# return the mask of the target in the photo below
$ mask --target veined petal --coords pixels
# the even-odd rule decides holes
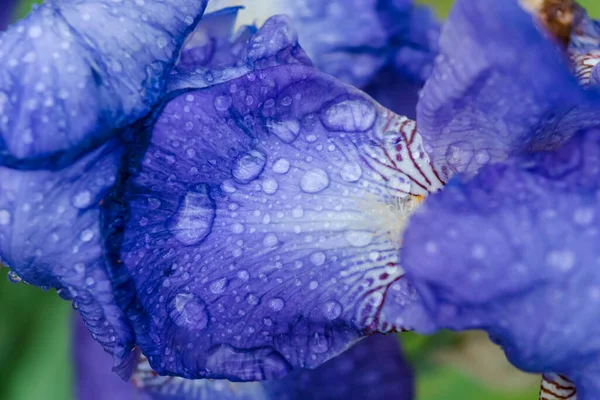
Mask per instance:
[[[502,160],[527,148],[545,149],[555,146],[583,127],[598,124],[598,94],[587,92],[580,88],[567,63],[567,58],[554,42],[546,37],[531,15],[524,11],[516,0],[497,2],[478,0],[457,0],[442,34],[440,44],[440,55],[431,78],[425,85],[417,110],[417,122],[436,165],[448,176],[457,171],[474,171],[483,164]]]
[[[120,145],[113,140],[66,168],[58,171],[22,171],[0,166],[0,258],[18,277],[26,282],[46,289],[55,288],[63,298],[71,300],[82,316],[93,335],[106,349],[115,355],[116,362],[120,363],[130,353],[132,337],[127,320],[120,308],[113,292],[113,276],[105,265],[100,228],[100,213],[99,204],[114,183],[122,150]]]
[[[74,351],[76,363],[76,379],[79,398],[94,400],[124,399],[133,398],[143,400],[213,400],[334,400],[359,398],[363,400],[379,400],[383,398],[393,398],[399,400],[409,400],[413,398],[413,374],[401,354],[397,339],[393,336],[374,336],[362,341],[341,355],[329,361],[315,370],[300,370],[279,381],[236,383],[223,380],[188,380],[176,377],[164,377],[156,374],[143,356],[139,358],[136,371],[131,382],[124,382],[110,372],[110,359],[92,339],[79,319],[76,320]],[[341,386],[338,382],[345,382]]]
[[[598,198],[600,147],[599,131],[593,130],[576,136],[555,152],[535,154],[509,164],[486,166],[471,181],[460,175],[450,181],[443,191],[430,197],[418,213],[414,215],[405,234],[402,262],[441,327],[459,330],[470,329],[484,329],[501,345],[512,363],[526,371],[563,373],[575,382],[581,399],[595,399],[598,392],[592,390],[597,387],[600,327],[599,321],[600,277],[597,272],[598,254],[597,241],[600,211]]]
[[[583,86],[600,84],[600,67],[597,67],[600,62],[600,22],[595,20],[591,19],[583,8],[577,6],[575,15],[576,19],[569,47],[569,54],[575,67],[575,71],[577,78]]]
[[[148,318],[137,330],[138,343],[154,369],[163,374],[175,374],[190,378],[211,377],[247,380],[278,379],[295,367],[315,367],[339,353],[362,336],[377,331],[410,329],[431,330],[431,323],[423,314],[420,302],[397,262],[401,231],[408,215],[424,196],[442,186],[430,164],[413,122],[387,111],[360,92],[307,66],[287,65],[266,69],[207,89],[185,92],[166,105],[151,131],[147,151],[128,168],[132,175],[123,189],[129,212],[123,237],[111,238],[121,249],[121,259],[135,280],[139,301]]]
[[[0,66],[0,164],[25,168],[45,166],[64,166],[88,149],[107,139],[115,129],[123,127],[147,113],[163,92],[165,79],[176,60],[180,46],[199,19],[206,4],[206,0],[172,0],[147,2],[142,8],[133,0],[112,1],[104,0],[65,0],[46,2],[0,36],[0,57],[4,60]]]

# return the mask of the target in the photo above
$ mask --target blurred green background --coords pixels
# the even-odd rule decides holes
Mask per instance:
[[[71,308],[70,303],[60,300],[54,292],[46,292],[21,284],[15,285],[8,282],[6,268],[0,268],[0,400],[56,399],[63,400],[72,400],[72,373],[70,355],[71,331]],[[402,334],[401,339],[418,375],[418,400],[537,400],[539,381],[537,377],[521,373],[509,365],[499,349],[489,343],[485,335],[471,332],[459,335],[447,331],[432,337],[422,337],[412,334]],[[442,17],[446,15],[452,4],[452,0],[423,0],[419,2],[433,5]],[[600,17],[600,2],[596,0],[579,1],[588,8],[591,14]],[[25,16],[35,1],[23,0],[16,17]]]

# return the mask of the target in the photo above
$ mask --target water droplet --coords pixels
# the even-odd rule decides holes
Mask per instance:
[[[285,304],[285,301],[281,298],[274,298],[270,300],[269,299],[268,306],[274,311],[279,311],[284,308]]]
[[[277,181],[272,178],[268,178],[263,181],[262,187],[264,192],[271,195],[275,193],[278,189],[279,186]]]
[[[90,229],[85,229],[85,230],[81,232],[80,237],[81,241],[85,242],[89,242],[93,238],[94,234],[93,231],[89,230]]]
[[[196,245],[200,243],[210,234],[216,214],[215,209],[215,203],[208,193],[208,189],[205,185],[199,192],[189,191],[180,202],[177,212],[173,218],[169,228],[174,237],[180,242],[185,245]]]
[[[12,283],[20,283],[22,280],[22,278],[15,272],[11,270],[11,271],[8,272],[8,280]]]
[[[227,96],[217,96],[214,101],[214,105],[216,109],[220,111],[224,111],[228,110],[231,106],[232,105],[232,101],[231,97]]]
[[[280,174],[284,174],[288,172],[290,168],[290,164],[288,160],[284,158],[279,158],[274,162],[273,167],[273,171]]]
[[[206,369],[214,375],[233,376],[244,381],[251,381],[274,380],[279,379],[288,374],[291,370],[291,366],[281,354],[271,347],[263,346],[252,349],[239,349],[229,345],[219,344],[209,349],[206,362]]]
[[[313,253],[310,257],[310,261],[316,266],[320,266],[324,264],[326,259],[326,257],[324,253],[322,252],[315,252],[317,253]]]
[[[292,216],[295,218],[302,218],[304,214],[304,212],[303,208],[299,205],[297,205],[292,211]]]
[[[594,221],[595,216],[595,212],[593,208],[579,208],[575,210],[574,215],[574,219],[575,223],[582,226],[586,226],[590,224]]]
[[[317,281],[311,281],[309,284],[309,289],[314,290],[318,288],[319,284]]]
[[[243,224],[239,223],[234,223],[231,227],[231,231],[234,233],[238,234],[243,233],[245,229]]]
[[[209,321],[209,317],[206,305],[202,300],[193,294],[189,293],[179,293],[171,301],[169,315],[172,321],[178,326],[196,330],[201,330],[207,327]]]
[[[268,247],[272,247],[277,245],[278,241],[278,237],[274,234],[270,233],[268,234],[267,234],[263,240],[263,242],[264,246]]]
[[[329,350],[330,346],[328,341],[325,335],[317,333],[315,333],[311,339],[309,344],[312,351],[317,354],[321,354],[326,352]]]
[[[75,195],[72,200],[72,204],[77,208],[82,209],[88,207],[92,201],[91,194],[89,191],[85,190]]]
[[[448,163],[454,167],[457,171],[462,172],[466,170],[474,156],[474,147],[472,143],[464,141],[452,143],[447,149],[446,154],[446,159]]]
[[[266,157],[263,153],[253,150],[240,156],[237,160],[233,168],[232,174],[235,180],[241,183],[248,183],[258,178],[264,169],[266,162]]]
[[[36,25],[32,26],[31,26],[28,31],[28,34],[30,38],[37,38],[41,36],[42,34],[42,30],[40,26]]]
[[[340,175],[343,180],[350,183],[358,181],[362,175],[362,169],[357,163],[351,162],[343,165]]]
[[[226,289],[228,285],[228,281],[227,278],[221,278],[214,281],[210,284],[210,289],[212,293],[217,294],[223,293]]]
[[[300,184],[301,189],[307,193],[318,193],[326,189],[329,185],[329,176],[324,170],[320,169],[312,169],[305,172],[301,179]]]
[[[237,274],[237,276],[240,280],[244,281],[248,281],[250,277],[250,275],[248,271],[244,270],[240,270]]]
[[[246,296],[246,302],[251,305],[255,306],[259,304],[260,300],[255,294],[251,293]]]
[[[355,247],[365,247],[369,245],[373,239],[373,233],[368,231],[350,231],[345,234],[345,238],[349,244]]]
[[[295,141],[300,131],[300,125],[299,121],[294,119],[295,120],[275,121],[272,120],[267,122],[267,127],[271,133],[275,135],[281,140],[286,143],[291,143]]]
[[[10,211],[2,209],[4,210],[0,210],[0,225],[9,225],[11,221],[11,216]]]
[[[376,110],[373,104],[363,99],[355,99],[353,100],[344,100],[329,107],[322,113],[321,118],[324,125],[329,129],[348,132],[363,132],[368,130],[374,125],[376,118]]]
[[[546,262],[552,267],[564,272],[570,271],[575,265],[576,261],[576,256],[574,252],[569,250],[556,250],[549,252],[546,258]]]
[[[330,300],[323,304],[322,310],[323,314],[327,319],[332,320],[338,318],[341,314],[343,310],[343,309],[342,305],[338,302],[334,300]]]

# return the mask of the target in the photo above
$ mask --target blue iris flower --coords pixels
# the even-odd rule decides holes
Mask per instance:
[[[430,197],[411,221],[404,237],[402,261],[438,326],[457,330],[484,329],[504,350],[509,360],[524,371],[548,373],[540,399],[573,398],[576,391],[568,379],[574,381],[580,399],[597,399],[600,392],[598,385],[598,306],[600,287],[597,270],[598,182],[600,96],[593,80],[597,75],[598,25],[578,6],[564,1],[561,17],[572,35],[565,40],[559,34],[564,27],[544,23],[544,10],[534,9],[534,18],[514,2],[457,1],[440,40],[441,55],[427,84],[417,110],[420,131],[429,145],[434,164],[453,177],[444,190]]]
[[[63,0],[46,2],[0,36],[0,117],[0,258],[11,270],[12,279],[56,290],[77,308],[93,338],[114,356],[113,367],[126,379],[139,368],[133,348],[139,347],[155,372],[190,378],[225,378],[241,381],[281,378],[297,367],[317,367],[369,334],[410,329],[433,330],[433,323],[397,261],[404,220],[425,195],[443,185],[426,154],[413,121],[388,111],[362,92],[318,70],[299,45],[289,17],[273,16],[259,30],[249,25],[228,38],[237,8],[214,13],[190,36],[200,19],[207,1],[172,0],[156,2]],[[405,56],[396,56],[394,64],[407,66]],[[371,79],[388,62],[371,72]]]

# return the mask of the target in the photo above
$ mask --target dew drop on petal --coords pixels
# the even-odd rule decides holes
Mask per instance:
[[[72,199],[72,204],[77,208],[82,209],[87,207],[91,204],[92,198],[91,199],[91,194],[89,191],[85,190],[75,195]]]
[[[344,164],[340,173],[342,180],[352,183],[352,182],[356,182],[360,179],[362,175],[362,171],[361,166],[354,162],[350,162]]]
[[[215,294],[219,294],[224,292],[228,285],[228,281],[227,278],[221,278],[214,281],[210,284],[210,288],[211,292]]]
[[[232,171],[233,178],[238,182],[245,184],[257,179],[264,169],[266,162],[266,156],[262,153],[256,150],[253,150],[238,157]]]
[[[273,171],[276,173],[282,174],[286,174],[289,170],[290,168],[290,164],[288,160],[284,158],[279,158],[274,162],[273,167]]]
[[[277,121],[271,121],[267,122],[267,126],[270,132],[277,136],[281,140],[286,143],[291,143],[295,141],[299,134],[300,130],[300,124],[298,120],[292,119],[293,120]]]
[[[310,261],[316,266],[320,266],[324,264],[326,259],[326,257],[324,253],[322,252],[315,252],[317,253],[313,253],[310,257]]]
[[[332,320],[338,318],[341,314],[343,310],[343,309],[342,305],[338,302],[334,300],[330,300],[323,304],[322,310],[323,314],[327,319]]]
[[[328,173],[321,169],[312,169],[305,172],[303,176],[301,177],[300,186],[303,191],[307,193],[318,193],[326,189],[329,185],[329,178]]]
[[[173,218],[169,228],[174,237],[180,242],[185,245],[196,245],[200,243],[210,234],[216,214],[214,200],[209,196],[207,187],[198,192],[190,191],[186,194],[180,202],[179,208]]]
[[[279,311],[284,308],[285,304],[285,301],[281,298],[274,298],[270,300],[269,299],[268,305],[271,310],[275,311]]]
[[[368,231],[350,231],[345,234],[345,238],[349,244],[355,247],[366,247],[372,242],[373,238],[373,233]]]
[[[362,132],[369,130],[374,124],[376,119],[376,110],[373,104],[361,99],[345,100],[338,103],[334,104],[323,111],[322,118],[322,122],[328,129],[349,132],[355,131]]]
[[[193,294],[189,293],[179,293],[170,301],[170,310],[169,315],[173,322],[178,326],[196,330],[201,330],[207,327],[209,320],[206,304],[199,298]]]

